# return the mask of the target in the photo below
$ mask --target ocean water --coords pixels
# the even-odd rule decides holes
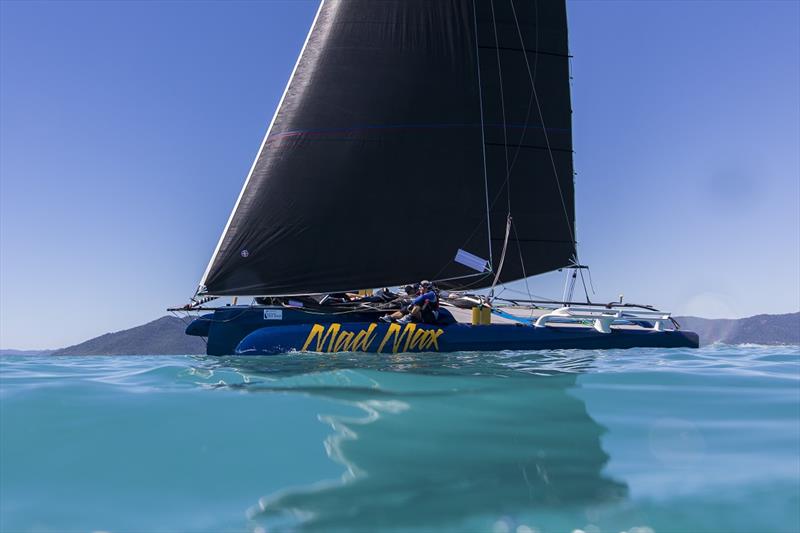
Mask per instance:
[[[268,358],[157,357],[0,357],[0,531],[116,532],[421,531],[639,533],[685,531],[800,532],[800,347],[712,346],[697,350],[566,351],[376,356],[361,354],[316,355],[292,354]]]

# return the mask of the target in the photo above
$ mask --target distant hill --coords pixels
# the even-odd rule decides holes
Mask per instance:
[[[707,319],[695,317],[675,317],[683,329],[697,332],[703,345],[719,342],[727,344],[741,344],[745,343],[762,344],[800,344],[800,312],[787,314],[773,315],[764,314],[740,319]]]
[[[180,355],[205,354],[205,343],[201,338],[184,335],[185,323],[174,316],[165,316],[146,324],[129,329],[102,335],[79,344],[55,351],[39,350],[14,350],[2,349],[0,355],[28,355],[52,353],[54,355]],[[751,343],[756,344],[800,344],[800,313],[776,315],[760,315],[739,319],[707,319],[695,317],[676,317],[682,328],[697,332],[703,345],[719,342],[729,344]]]
[[[129,329],[102,335],[78,344],[54,351],[52,355],[172,355],[205,354],[206,348],[205,343],[201,338],[185,335],[184,331],[186,326],[184,322],[174,316],[165,316],[146,324]]]

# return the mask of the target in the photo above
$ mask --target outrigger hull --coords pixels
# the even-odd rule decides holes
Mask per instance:
[[[695,348],[699,345],[697,333],[681,331],[655,331],[632,329],[617,329],[609,333],[601,333],[586,327],[542,327],[507,325],[480,325],[454,324],[443,326],[419,324],[349,323],[333,323],[261,328],[246,336],[234,351],[241,355],[272,355],[294,351],[331,353],[340,352],[364,352],[394,354],[401,353],[521,350],[582,349],[604,349],[644,347],[676,347]]]

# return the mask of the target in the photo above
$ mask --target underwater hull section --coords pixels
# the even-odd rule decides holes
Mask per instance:
[[[538,327],[518,325],[483,325],[453,324],[444,326],[421,324],[392,324],[369,322],[351,322],[347,323],[313,323],[298,325],[260,328],[245,336],[234,350],[237,355],[272,355],[294,351],[330,353],[342,352],[401,353],[522,350],[581,349],[619,349],[640,347],[679,348],[697,348],[700,342],[696,333],[685,331],[657,331],[642,329],[615,329],[610,333],[601,333],[589,327]]]

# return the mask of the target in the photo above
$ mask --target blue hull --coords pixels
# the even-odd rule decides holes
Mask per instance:
[[[621,329],[605,334],[588,327],[541,327],[506,325],[489,325],[475,326],[463,324],[453,324],[445,326],[433,326],[422,324],[361,323],[308,324],[282,327],[265,327],[248,334],[237,347],[234,353],[244,355],[271,355],[293,351],[307,351],[328,353],[343,352],[400,353],[520,350],[568,349],[603,349],[645,347],[678,347],[697,348],[699,338],[694,332]]]
[[[388,353],[571,349],[612,349],[642,347],[674,347],[697,348],[699,343],[697,333],[685,331],[656,331],[648,329],[615,329],[610,333],[601,333],[590,327],[562,327],[553,325],[539,328],[528,325],[511,325],[501,324],[474,326],[460,323],[447,325],[403,324],[386,324],[377,320],[377,314],[353,313],[343,315],[310,313],[301,309],[283,309],[243,306],[228,306],[196,319],[187,327],[186,334],[207,337],[207,354],[212,355],[272,355],[291,351]]]

